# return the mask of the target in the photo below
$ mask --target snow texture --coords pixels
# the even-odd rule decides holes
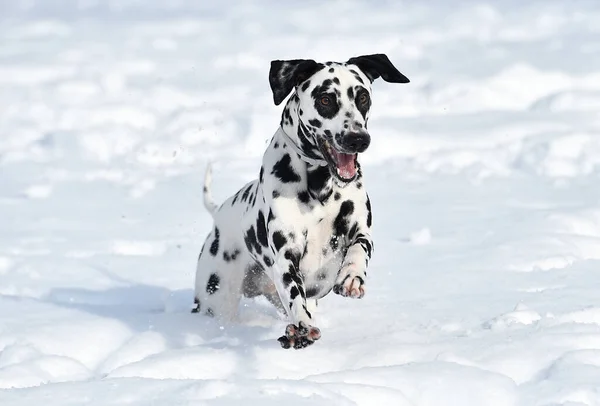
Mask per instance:
[[[280,1],[2,0],[0,8],[0,406],[213,405],[246,405],[567,406],[600,405],[600,3],[591,0],[471,1]],[[276,340],[286,324],[264,299],[242,303],[239,323],[220,325],[218,321],[190,313],[195,262],[212,219],[202,208],[202,178],[207,161],[215,161],[214,195],[219,202],[258,174],[261,154],[279,122],[280,108],[273,105],[267,79],[269,60],[301,58],[336,60],[383,51],[412,81],[407,86],[375,82],[370,128],[373,140],[362,161],[374,212],[375,255],[371,263],[365,298],[359,301],[332,295],[321,301],[318,316],[323,335],[318,344],[301,351],[282,350]]]

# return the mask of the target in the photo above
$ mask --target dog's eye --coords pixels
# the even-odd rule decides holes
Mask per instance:
[[[369,96],[365,93],[364,93],[359,96],[359,103],[362,105],[366,105],[369,101]]]
[[[320,100],[320,103],[324,106],[329,106],[331,104],[331,100],[329,96],[322,96]]]

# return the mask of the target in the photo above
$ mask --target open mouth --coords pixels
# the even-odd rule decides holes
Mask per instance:
[[[337,151],[328,141],[323,141],[321,144],[322,151],[329,165],[331,172],[344,182],[348,182],[354,179],[357,173],[357,167],[356,163],[357,155],[356,153],[345,153]]]

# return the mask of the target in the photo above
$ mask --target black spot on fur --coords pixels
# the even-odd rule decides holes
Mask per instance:
[[[296,267],[295,268],[294,264],[290,264],[288,269],[288,273],[289,273],[292,279],[296,284],[301,285],[303,282],[302,278],[300,277]]]
[[[215,227],[214,234],[214,239],[212,243],[211,244],[209,251],[210,252],[212,256],[216,256],[219,248],[219,242],[220,234],[219,229]]]
[[[306,294],[303,287],[301,286],[303,285],[298,285],[298,289],[301,296],[301,297],[305,299],[306,298]]]
[[[309,202],[310,198],[310,197],[307,191],[303,191],[298,193],[298,198],[302,203],[306,204]]]
[[[317,279],[319,280],[323,280],[327,279],[327,273],[325,272],[321,272],[317,274]]]
[[[320,194],[327,184],[331,177],[329,169],[325,166],[321,166],[313,171],[308,171],[307,181],[309,189],[313,194],[318,195]]]
[[[192,310],[190,311],[193,313],[199,313],[201,309],[201,304],[199,299],[198,298],[194,298],[194,306]]]
[[[262,248],[257,239],[256,234],[254,227],[255,226],[251,226],[247,231],[245,236],[244,239],[247,247],[250,252],[255,252],[258,254],[262,254]]]
[[[279,179],[283,183],[299,182],[301,179],[299,175],[295,171],[291,165],[291,158],[289,154],[284,154],[282,158],[274,165],[271,173]]]
[[[364,81],[363,80],[360,76],[355,70],[351,69],[349,69],[351,73],[353,73],[354,76],[356,80],[360,82],[360,83],[364,85]]]
[[[274,149],[275,149],[279,148],[279,144],[280,143],[276,142],[274,144]]]
[[[291,290],[290,291],[290,297],[293,301],[300,293],[299,290],[297,286],[292,286]]]
[[[340,82],[338,78],[336,77],[334,77],[333,80],[334,83],[338,85],[340,84]]]
[[[211,308],[207,308],[206,313],[207,316],[214,317],[214,313],[212,309]]]
[[[310,140],[310,136],[308,135],[308,131],[305,125],[300,121],[297,132],[298,138],[300,145],[299,144],[300,149],[307,157],[315,159],[319,157],[314,152],[316,148]]]
[[[246,201],[250,192],[252,185],[253,184],[249,184],[243,193],[241,197],[241,201]]]
[[[356,182],[356,185],[357,189],[361,189],[363,185],[362,186],[362,182]]]
[[[334,200],[337,201],[341,198],[341,194],[339,192],[335,192],[334,196]]]
[[[271,208],[269,211],[267,222],[267,224],[270,224],[271,221],[275,219],[275,217]]]
[[[308,81],[305,81],[301,88],[302,91],[306,91],[310,85],[310,80],[306,80]]]
[[[290,113],[290,109],[286,107],[283,111],[281,121],[281,125],[290,125],[293,123],[293,119]]]
[[[354,100],[354,91],[352,87],[349,87],[347,90],[347,94],[349,99],[352,100]]]
[[[347,235],[349,230],[348,223],[348,217],[353,213],[354,209],[354,203],[350,200],[346,200],[341,204],[339,212],[334,221],[333,225],[334,231],[334,235],[339,236],[343,236]]]
[[[287,243],[287,239],[281,231],[275,231],[273,235],[273,242],[276,250],[278,251]]]
[[[369,258],[371,258],[373,247],[370,241],[361,233],[360,232],[356,238],[355,237],[354,244],[359,244],[363,249],[366,253]]]
[[[241,190],[239,191],[235,194],[231,204],[233,206],[236,202],[240,194]]]
[[[330,68],[329,68],[328,72],[331,73],[335,72],[334,71],[334,68],[332,67]]]
[[[264,180],[264,167],[262,166],[261,165],[259,177],[259,182],[262,184]]]
[[[248,250],[248,251],[252,252],[252,248],[253,246],[251,242],[247,237],[248,236],[244,236],[244,241],[246,246]]]
[[[343,142],[342,137],[343,139],[342,133],[336,133],[334,136],[334,138],[338,144],[342,144]]]
[[[367,221],[367,227],[371,227],[372,223],[372,216],[371,205],[369,197],[367,196],[366,206],[367,210],[367,218],[366,223]]]
[[[273,265],[273,260],[269,257],[265,255],[264,257],[263,255],[263,260],[266,266],[269,267]]]
[[[263,212],[259,210],[257,221],[257,229],[256,229],[258,241],[260,242],[260,244],[267,248],[268,244],[268,236],[265,218]]]
[[[220,286],[220,278],[216,273],[212,273],[209,277],[206,288],[206,292],[211,295],[215,293],[219,290]]]
[[[332,237],[331,238],[329,244],[331,248],[334,252],[338,250],[339,244],[339,238],[338,236],[334,236]]]
[[[355,222],[354,223],[350,229],[348,235],[350,239],[353,239],[356,234],[356,233],[358,229],[358,224],[359,223]]]
[[[284,255],[285,259],[289,260],[292,264],[293,265],[295,270],[297,270],[299,266],[300,259],[300,255],[299,253],[292,250],[287,250]]]
[[[311,119],[310,121],[309,119],[309,124],[317,128],[320,128],[322,125],[321,121],[317,119]]]
[[[292,274],[288,272],[284,272],[282,280],[283,278],[284,287],[286,287],[290,285],[293,281]]]
[[[275,199],[279,197],[280,195],[279,191],[275,190],[273,190],[272,194],[272,198]]]

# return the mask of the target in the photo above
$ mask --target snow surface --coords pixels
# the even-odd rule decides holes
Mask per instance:
[[[0,351],[0,406],[99,405],[308,405],[516,406],[600,405],[600,2],[580,0],[357,2],[79,0],[1,0],[0,9]],[[272,104],[267,78],[270,59],[307,58],[332,61],[374,52],[385,52],[412,81],[408,86],[376,82],[370,128],[373,144],[362,158],[374,212],[375,255],[370,268],[366,297],[359,301],[332,295],[322,300],[318,316],[323,335],[318,343],[303,351],[282,350],[276,340],[286,325],[266,301],[244,301],[238,325],[225,325],[190,312],[196,257],[212,222],[202,207],[201,186],[206,161],[215,160],[214,196],[221,201],[258,173],[260,157],[279,120],[280,109]]]

